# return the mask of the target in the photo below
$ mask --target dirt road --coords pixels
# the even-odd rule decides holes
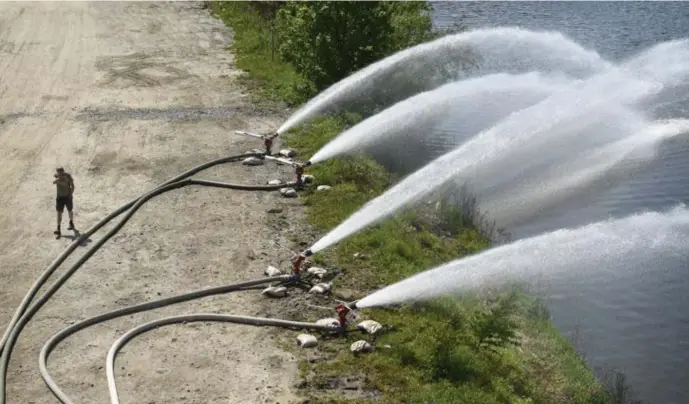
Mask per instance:
[[[179,172],[211,159],[244,152],[260,144],[231,134],[235,129],[274,130],[285,117],[267,116],[246,103],[246,95],[233,83],[232,55],[224,49],[232,34],[197,3],[94,2],[16,3],[0,2],[0,217],[0,327],[4,327],[32,282],[72,240],[54,240],[55,216],[52,176],[56,166],[62,166],[76,178],[75,223],[83,230],[126,201]],[[287,257],[270,245],[282,236],[269,227],[267,210],[281,205],[287,218],[301,211],[297,201],[281,199],[277,193],[265,194],[191,187],[164,195],[144,207],[129,224],[70,279],[24,330],[12,358],[8,380],[8,404],[56,403],[43,384],[36,367],[40,347],[54,333],[76,321],[128,305],[216,285],[261,277],[265,266]],[[295,398],[290,391],[297,365],[296,357],[275,347],[276,331],[240,326],[200,324],[164,327],[140,337],[127,346],[117,361],[118,383],[123,403],[286,403]],[[49,361],[49,370],[76,403],[108,403],[104,365],[108,346],[128,328],[165,315],[204,312],[262,315],[266,304],[257,291],[205,299],[108,322],[76,334],[58,348]],[[237,164],[216,168],[194,178],[261,184],[272,178],[292,179],[290,173],[271,164],[251,169]]]

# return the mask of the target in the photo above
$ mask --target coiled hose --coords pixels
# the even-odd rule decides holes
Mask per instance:
[[[52,378],[47,369],[47,361],[50,354],[60,342],[79,331],[99,323],[123,316],[151,310],[178,303],[213,295],[245,290],[254,286],[275,282],[289,282],[295,278],[291,275],[283,275],[274,277],[248,281],[230,285],[200,290],[172,297],[157,300],[123,308],[93,317],[70,326],[52,336],[42,348],[39,358],[39,367],[41,375],[46,384],[53,394],[64,404],[74,404],[71,400],[59,387]],[[178,316],[161,319],[141,326],[127,333],[115,343],[116,349],[111,348],[108,358],[108,371],[109,389],[112,402],[118,402],[114,379],[114,369],[110,369],[110,363],[114,363],[114,359],[117,352],[128,341],[135,336],[159,325],[163,325],[186,321],[216,321],[215,319],[207,320],[198,320],[198,316],[210,316],[207,314],[196,315]],[[332,327],[315,324],[272,319],[266,319],[250,317],[222,316],[221,321],[235,322],[243,324],[258,325],[270,325],[286,327],[320,330],[333,330]]]
[[[197,185],[231,189],[266,191],[276,190],[283,187],[295,185],[292,183],[277,185],[257,186],[232,184],[210,181],[188,179],[191,175],[217,165],[229,162],[235,162],[248,157],[262,157],[259,152],[227,157],[211,161],[191,169],[167,181],[161,186],[122,206],[92,227],[71,243],[69,247],[58,257],[53,261],[32,286],[16,311],[6,330],[0,345],[1,352],[0,361],[0,404],[6,404],[6,384],[7,368],[12,351],[20,333],[36,313],[69,278],[108,240],[117,233],[141,206],[154,197],[169,191],[191,185]],[[33,304],[27,308],[34,296],[60,264],[72,253],[81,242],[89,237],[107,223],[127,210],[130,209],[124,217],[102,238],[97,242],[74,264]]]

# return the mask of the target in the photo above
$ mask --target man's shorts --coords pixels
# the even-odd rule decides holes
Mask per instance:
[[[58,196],[56,199],[56,210],[61,213],[63,212],[65,207],[66,207],[69,212],[71,212],[73,208],[72,196]]]

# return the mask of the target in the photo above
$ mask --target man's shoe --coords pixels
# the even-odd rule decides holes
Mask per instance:
[[[74,230],[75,228],[75,227],[72,221],[70,221],[69,224],[68,230]]]

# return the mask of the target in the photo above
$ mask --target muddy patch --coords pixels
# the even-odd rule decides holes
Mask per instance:
[[[149,55],[141,53],[135,53],[130,55],[102,57],[96,63],[96,68],[100,71],[105,72],[105,77],[97,84],[101,87],[117,87],[121,88],[132,87],[152,87],[165,85],[181,81],[195,77],[195,76],[183,70],[173,67],[164,61],[168,58],[163,55]]]
[[[29,116],[29,114],[23,113],[10,113],[8,114],[0,114],[0,125],[2,125],[11,121],[14,120]]]

